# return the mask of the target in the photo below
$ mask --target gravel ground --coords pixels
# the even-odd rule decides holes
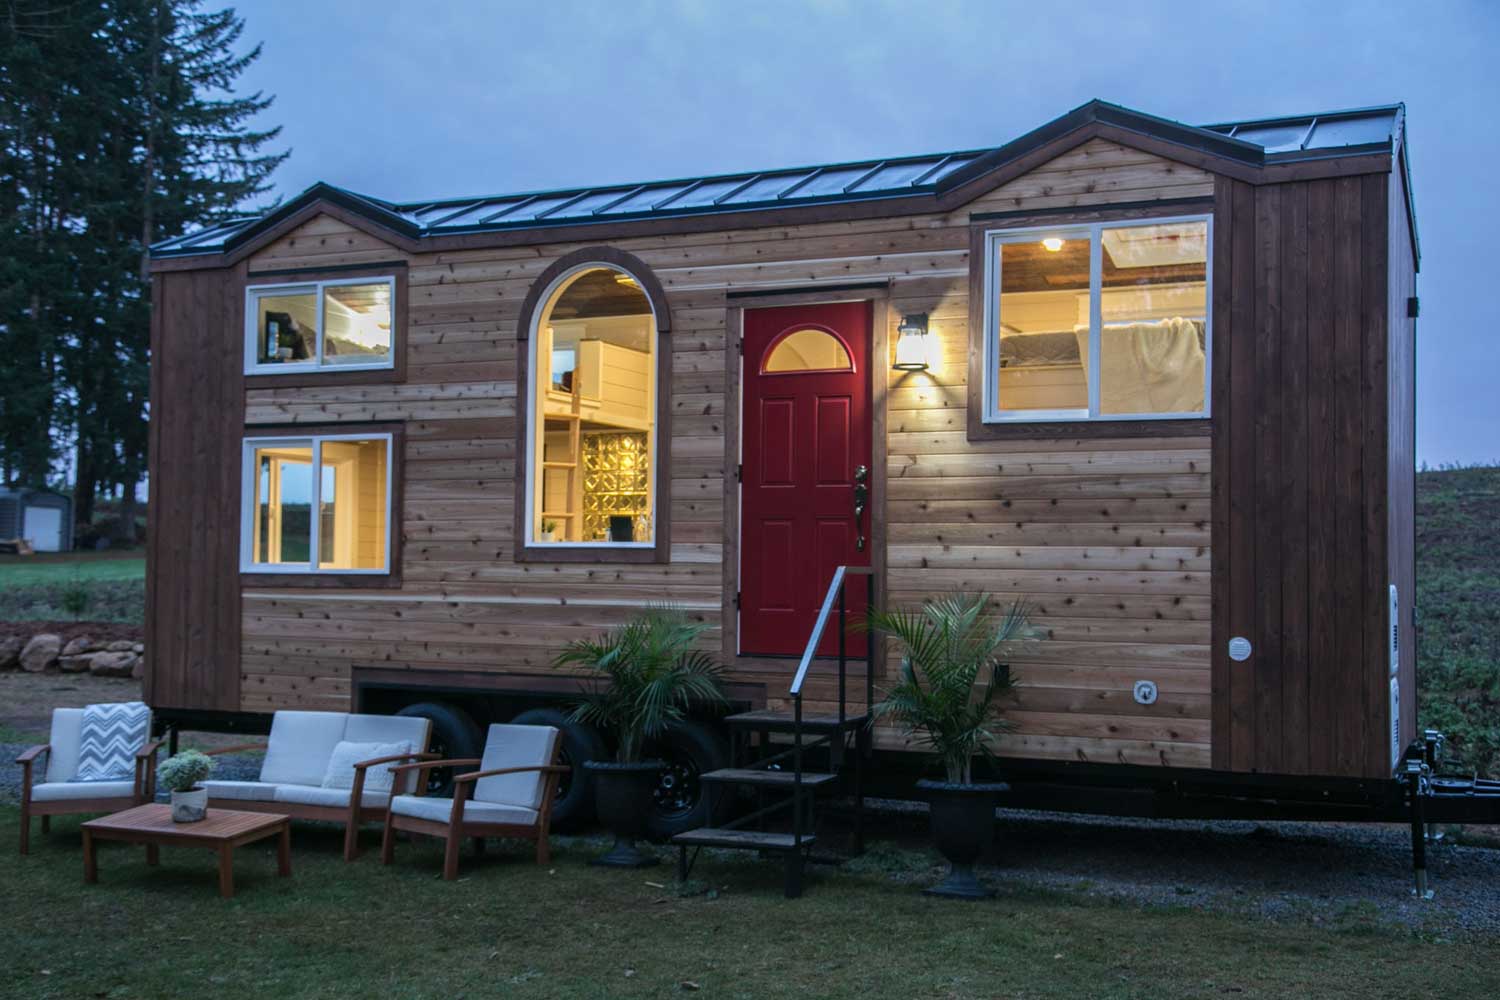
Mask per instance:
[[[1235,913],[1264,920],[1360,926],[1436,936],[1500,936],[1500,850],[1442,842],[1429,850],[1429,883],[1436,893],[1430,901],[1412,896],[1408,832],[1403,826],[1383,825],[1138,820],[1025,811],[1002,812],[996,851],[980,874],[988,883],[1082,895],[1132,906],[1182,907]],[[868,830],[872,848],[849,867],[916,885],[935,882],[943,863],[927,845],[925,806],[875,800]],[[19,794],[20,768],[9,764],[26,746],[0,743],[0,801],[15,802]],[[258,754],[221,757],[217,778],[253,780],[261,766]],[[700,863],[698,877],[712,878],[710,865]],[[820,877],[835,877],[819,867]]]
[[[1457,845],[1446,837],[1428,850],[1429,901],[1413,895],[1409,832],[1404,825],[1144,820],[1024,811],[1002,812],[996,851],[980,876],[993,884],[1017,883],[1141,905],[1197,908],[1318,924],[1359,924],[1439,935],[1500,935],[1500,849]],[[902,812],[909,831],[916,806],[883,802],[887,814],[877,831]],[[891,859],[896,877],[930,878],[931,870],[899,872],[899,859]],[[882,864],[880,849],[855,864]]]

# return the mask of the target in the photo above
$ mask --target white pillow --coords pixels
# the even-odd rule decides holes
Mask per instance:
[[[341,741],[335,746],[322,782],[323,788],[352,789],[356,764],[364,761],[413,752],[411,743],[407,741],[384,743]],[[364,792],[391,792],[393,785],[392,766],[407,762],[398,761],[366,769]]]

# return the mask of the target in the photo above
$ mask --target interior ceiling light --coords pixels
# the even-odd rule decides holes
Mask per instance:
[[[1041,241],[1046,250],[1053,252],[1059,252],[1064,244],[1064,240],[1057,237],[1048,237]]]

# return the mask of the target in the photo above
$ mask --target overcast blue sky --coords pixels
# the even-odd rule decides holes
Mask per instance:
[[[279,123],[294,154],[278,174],[278,192],[291,196],[318,179],[395,201],[625,181],[998,145],[1094,97],[1195,124],[1405,101],[1423,255],[1419,286],[1418,458],[1430,464],[1500,460],[1500,343],[1494,318],[1495,254],[1478,246],[1500,224],[1500,136],[1493,109],[1500,92],[1500,2],[1214,2],[1045,3],[837,0],[804,3],[713,0],[384,3],[361,0],[253,0],[241,4],[248,42],[264,42],[264,55],[243,81],[278,98],[265,123]]]

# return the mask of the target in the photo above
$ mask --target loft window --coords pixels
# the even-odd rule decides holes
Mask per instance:
[[[389,573],[391,434],[245,439],[241,568],[243,572],[378,574]]]
[[[583,265],[562,275],[545,296],[530,340],[527,516],[528,546],[651,547],[655,540],[657,326],[649,301],[632,276],[611,266]]]
[[[1211,330],[1210,220],[1207,216],[986,232],[986,300],[985,421],[996,422],[1200,418],[1208,415]]]
[[[246,374],[385,369],[393,367],[396,334],[393,321],[394,277],[363,278],[250,287],[247,291],[246,318]]]

